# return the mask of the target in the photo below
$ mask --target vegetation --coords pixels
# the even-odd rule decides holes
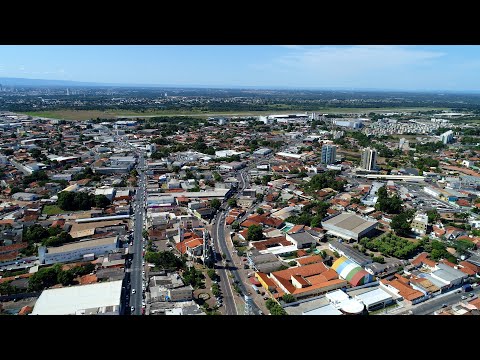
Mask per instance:
[[[326,171],[326,172],[319,174],[314,175],[309,182],[305,184],[304,188],[305,192],[312,194],[321,189],[326,188],[331,188],[337,191],[342,191],[346,185],[346,181],[338,177],[340,173],[339,171]]]
[[[456,257],[449,253],[446,249],[446,245],[443,243],[437,240],[432,240],[430,243],[425,246],[425,250],[429,252],[430,254],[430,258],[435,261],[437,261],[441,259],[446,259],[452,263],[456,263],[457,261]]]
[[[428,142],[424,144],[416,143],[415,148],[416,152],[421,153],[427,153],[434,152],[441,149],[445,148],[447,146],[440,141],[436,142]]]
[[[296,301],[295,297],[293,295],[289,294],[285,294],[282,296],[282,300],[286,303],[291,303]]]
[[[221,207],[221,203],[220,200],[216,199],[211,199],[209,205],[210,203],[210,207],[216,210],[217,210]]]
[[[195,267],[191,266],[184,271],[183,275],[183,279],[186,285],[191,285],[195,288],[200,288],[203,284],[204,277],[203,273],[195,268]]]
[[[402,204],[403,202],[400,197],[396,194],[390,197],[388,195],[386,187],[382,185],[382,187],[378,189],[377,193],[378,199],[375,205],[375,209],[389,214],[399,214],[402,210]]]
[[[360,244],[369,250],[381,252],[384,256],[393,256],[398,258],[405,259],[411,257],[422,246],[422,242],[411,242],[405,239],[399,237],[391,233],[382,236],[374,239],[361,238]]]
[[[110,200],[104,195],[94,195],[83,192],[69,192],[63,191],[58,194],[58,199],[57,203],[59,207],[63,210],[75,211],[82,210],[90,210],[92,206],[104,208],[110,205]]]
[[[247,236],[246,240],[250,242],[251,241],[258,241],[262,239],[263,239],[263,229],[261,225],[251,225],[248,229]]]
[[[220,279],[219,275],[218,275],[214,269],[208,269],[207,272],[208,277],[213,281],[219,281]]]
[[[414,210],[408,210],[393,217],[390,225],[397,235],[401,236],[405,236],[409,234],[411,230],[410,222],[414,214]]]
[[[185,267],[184,261],[171,252],[167,251],[153,252],[148,252],[148,250],[145,254],[145,260],[150,263],[152,263],[157,267],[161,269],[167,269],[176,270],[181,269]]]
[[[261,214],[260,215],[264,214],[264,209],[262,208],[257,208],[256,210],[257,214]]]
[[[314,227],[320,227],[322,219],[326,217],[327,211],[331,204],[321,201],[315,201],[303,207],[302,212],[295,216],[291,216],[285,221],[298,225],[304,225]]]
[[[232,208],[238,207],[237,206],[237,202],[235,198],[230,198],[229,200],[228,198],[227,205]]]
[[[68,270],[62,270],[62,266],[59,264],[46,268],[42,268],[29,278],[28,287],[28,291],[40,291],[59,283],[65,286],[74,284],[74,277],[81,276],[91,273],[95,268],[94,264],[88,263],[88,264],[77,266]]]
[[[440,219],[440,215],[436,209],[433,209],[426,212],[426,213],[428,217],[428,221],[431,225],[432,224],[436,222]]]
[[[49,215],[55,215],[65,213],[65,211],[61,209],[58,205],[44,205],[43,209],[42,210],[42,214]]]
[[[271,299],[267,299],[269,300],[266,300],[265,304],[268,310],[270,311],[271,315],[287,315],[287,314],[281,305],[280,305],[275,301]]]

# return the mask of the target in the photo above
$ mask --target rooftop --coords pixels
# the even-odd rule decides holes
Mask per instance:
[[[71,315],[79,313],[87,309],[119,306],[120,302],[120,297],[122,285],[122,281],[112,281],[87,285],[83,285],[44,290],[38,299],[32,313],[34,315]]]

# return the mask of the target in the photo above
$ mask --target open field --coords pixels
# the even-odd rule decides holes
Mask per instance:
[[[100,110],[82,110],[60,109],[62,110],[42,111],[37,111],[25,112],[27,115],[49,118],[71,120],[88,120],[94,118],[102,118],[131,117],[136,118],[160,116],[196,116],[200,117],[221,116],[254,116],[276,114],[303,113],[299,110],[271,110],[267,111],[211,112],[190,111],[154,110],[145,110],[145,112],[124,110],[117,110],[113,109],[104,111]],[[355,113],[364,114],[372,112],[412,112],[434,110],[438,111],[445,110],[451,110],[446,108],[433,108],[423,107],[421,108],[326,108],[315,110],[316,113],[336,113],[340,114],[351,113]]]
[[[42,214],[49,215],[54,215],[61,214],[66,212],[56,205],[46,205],[43,207]]]

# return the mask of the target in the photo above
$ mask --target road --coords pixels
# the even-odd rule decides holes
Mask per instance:
[[[130,298],[130,306],[134,306],[134,311],[131,315],[140,315],[142,311],[142,272],[143,268],[142,263],[143,258],[142,253],[143,236],[142,236],[144,221],[145,203],[144,198],[146,190],[146,185],[145,174],[143,170],[145,165],[144,153],[142,151],[139,156],[139,160],[137,170],[139,174],[138,186],[134,202],[136,206],[134,209],[134,222],[133,243],[133,255],[132,264],[130,268],[130,279],[131,283]],[[132,289],[135,289],[136,293],[132,294]]]
[[[217,250],[221,249],[221,253],[226,255],[229,262],[225,267],[221,257],[217,258],[216,266],[215,266],[220,277],[220,281],[219,283],[223,296],[225,307],[225,315],[237,315],[237,311],[235,303],[233,291],[228,274],[228,267],[231,262],[231,256],[226,248],[225,239],[225,212],[221,209],[217,214],[215,220],[215,225],[213,229],[214,230],[212,236],[215,246]]]
[[[461,296],[467,296],[468,301],[472,299],[468,296],[472,293],[478,296],[480,293],[480,289],[478,287],[467,293],[462,292],[457,294],[456,291],[443,295],[438,296],[431,299],[421,304],[415,306],[411,308],[412,315],[428,315],[433,314],[437,310],[441,309],[443,304],[452,305],[461,301]],[[399,313],[399,315],[408,313],[408,311],[403,311]]]
[[[228,276],[228,270],[230,271],[243,294],[249,294],[233,261],[232,256],[226,244],[225,231],[225,218],[227,210],[224,208],[225,204],[223,204],[219,210],[215,219],[215,225],[213,235],[213,237],[216,249],[221,249],[221,253],[226,255],[227,265],[231,266],[226,270],[220,263],[218,271],[221,281],[222,292],[224,295],[224,301],[226,308],[226,314],[229,315],[238,314],[235,306],[233,290],[230,284],[230,279]],[[238,190],[237,194],[241,194],[244,189],[248,187],[247,173],[248,169],[245,169],[237,174],[239,182]],[[252,306],[254,314],[259,314],[259,308],[254,302]],[[236,312],[232,312],[234,308]]]

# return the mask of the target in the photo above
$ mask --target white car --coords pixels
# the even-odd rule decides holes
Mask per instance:
[[[136,292],[136,290],[134,289],[132,289],[132,294],[135,294]]]

